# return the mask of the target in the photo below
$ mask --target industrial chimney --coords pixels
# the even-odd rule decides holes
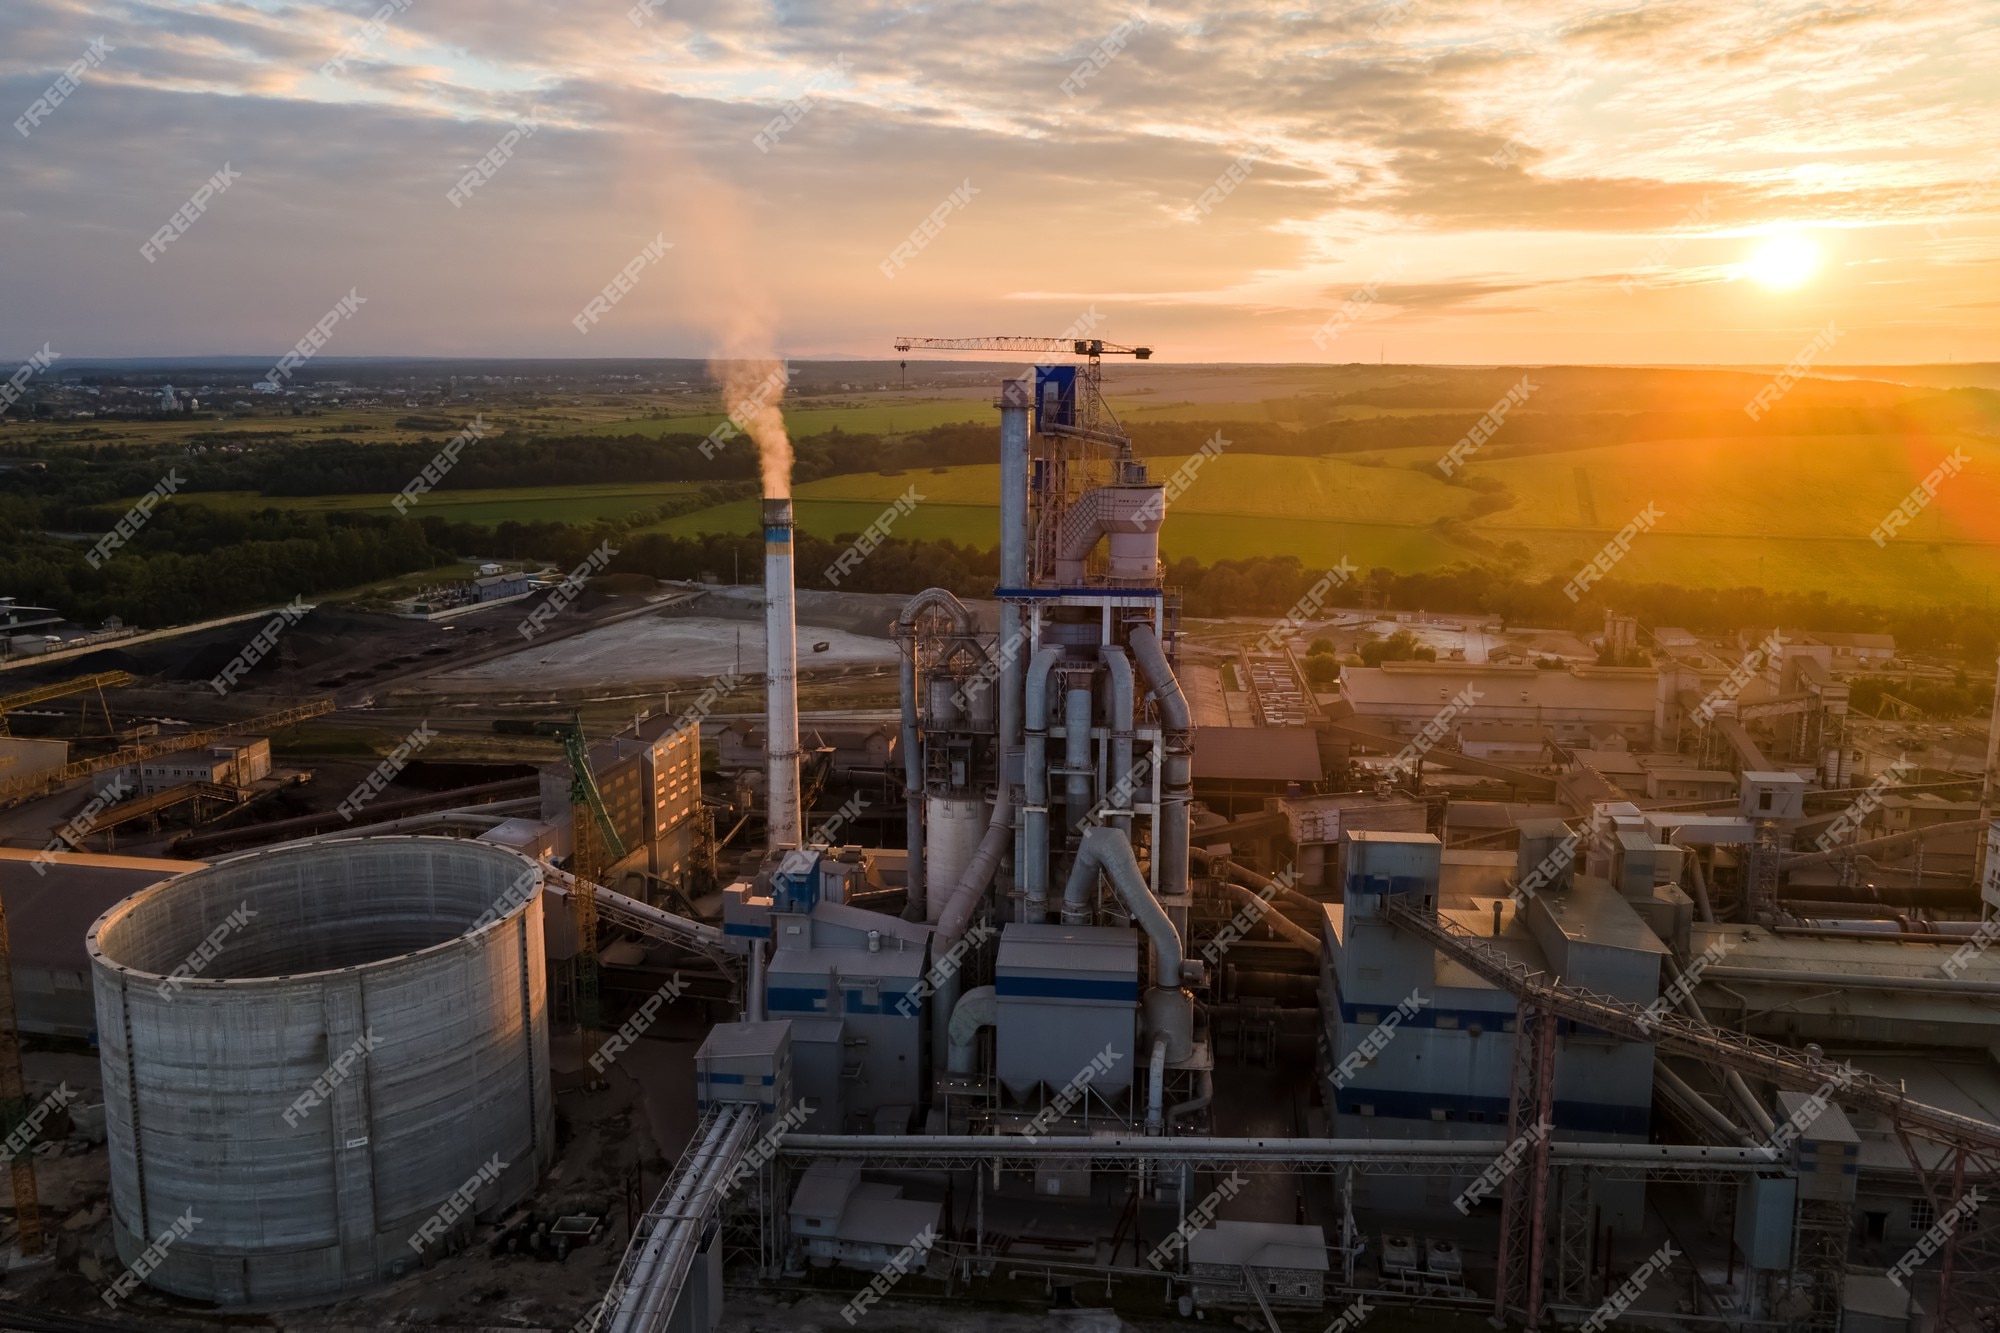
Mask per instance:
[[[768,849],[773,851],[802,844],[796,676],[796,628],[793,556],[794,522],[791,500],[784,498],[763,501],[767,660]]]

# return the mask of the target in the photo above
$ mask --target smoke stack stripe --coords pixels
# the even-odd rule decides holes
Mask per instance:
[[[796,634],[793,556],[794,522],[790,499],[765,499],[763,509],[766,566],[765,571],[767,666],[768,847],[772,850],[799,845],[803,842],[799,790],[799,757],[796,676]]]

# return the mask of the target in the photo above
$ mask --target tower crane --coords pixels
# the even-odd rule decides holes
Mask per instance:
[[[894,347],[902,354],[914,349],[940,351],[996,351],[1077,356],[1085,359],[1076,425],[1044,425],[1046,431],[1123,447],[1129,446],[1129,438],[1124,435],[1101,395],[1101,358],[1105,355],[1129,355],[1140,361],[1149,360],[1153,349],[1141,346],[1128,346],[1096,338],[1020,336],[1005,335],[955,338],[905,336],[896,337]]]

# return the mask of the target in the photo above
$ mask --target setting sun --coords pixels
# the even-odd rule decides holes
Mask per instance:
[[[1816,244],[1803,236],[1784,234],[1771,237],[1763,242],[1745,263],[1746,274],[1768,288],[1776,290],[1787,290],[1798,287],[1811,278],[1819,267],[1821,252]]]

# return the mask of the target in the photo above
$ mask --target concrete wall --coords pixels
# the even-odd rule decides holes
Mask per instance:
[[[512,1203],[532,1191],[554,1151],[539,869],[507,849],[447,838],[357,838],[250,854],[139,892],[103,915],[88,937],[99,1017],[116,1245],[126,1263],[189,1212],[201,1223],[171,1245],[149,1282],[180,1295],[226,1303],[324,1300],[394,1277],[453,1248],[469,1230],[473,1210],[419,1247],[409,1244],[448,1198],[496,1161],[493,1177],[472,1190],[479,1213]]]

